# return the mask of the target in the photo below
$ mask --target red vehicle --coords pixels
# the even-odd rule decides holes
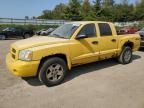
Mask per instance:
[[[121,29],[118,31],[118,34],[133,34],[137,32],[138,30],[139,29],[132,27],[127,28],[129,27]]]

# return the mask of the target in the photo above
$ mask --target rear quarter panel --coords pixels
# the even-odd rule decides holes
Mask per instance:
[[[118,45],[119,51],[121,51],[123,47],[126,42],[132,42],[133,44],[133,51],[137,51],[140,47],[140,41],[141,39],[139,35],[137,34],[128,34],[124,35],[118,35],[119,40],[119,44]]]

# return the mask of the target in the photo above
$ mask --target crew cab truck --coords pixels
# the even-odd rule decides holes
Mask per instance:
[[[10,53],[7,55],[6,62],[9,69],[14,75],[22,77],[38,76],[39,80],[47,86],[53,86],[61,83],[64,79],[69,70],[71,70],[72,67],[80,65],[98,61],[111,58],[117,58],[119,62],[123,64],[129,64],[132,60],[132,52],[138,50],[140,46],[140,37],[138,34],[118,35],[117,34],[113,23],[108,22],[86,21],[81,22],[73,22],[67,23],[59,27],[55,30],[48,36],[34,37],[27,39],[18,41],[12,44],[10,49]]]

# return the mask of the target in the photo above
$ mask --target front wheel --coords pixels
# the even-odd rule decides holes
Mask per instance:
[[[40,69],[39,76],[39,80],[47,86],[52,86],[60,84],[64,79],[66,74],[67,68],[67,66],[64,60],[63,59],[56,57],[52,57],[54,58],[49,58],[49,59],[45,61]]]
[[[127,64],[131,62],[132,60],[132,49],[128,46],[124,47],[124,49],[122,51],[121,55],[119,56],[118,61],[122,64]]]
[[[25,34],[24,34],[23,38],[26,39],[26,38],[30,38],[31,36],[31,35],[27,33]]]

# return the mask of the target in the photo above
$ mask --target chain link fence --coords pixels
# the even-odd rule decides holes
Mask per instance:
[[[39,19],[22,19],[8,18],[0,18],[0,24],[12,24],[27,25],[31,25],[29,24],[34,25],[61,25],[65,23],[67,21],[63,20],[53,20]]]

